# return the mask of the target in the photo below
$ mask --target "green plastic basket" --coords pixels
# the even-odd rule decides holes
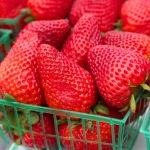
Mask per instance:
[[[74,150],[74,140],[84,142],[86,146],[88,141],[85,132],[85,120],[91,120],[96,121],[98,126],[99,121],[100,122],[104,122],[109,123],[111,124],[112,136],[112,143],[102,143],[101,141],[100,132],[101,128],[97,128],[97,131],[98,141],[90,141],[90,143],[98,143],[99,147],[99,150],[101,150],[101,146],[102,144],[111,145],[113,150],[132,150],[132,146],[133,147],[139,133],[139,130],[142,124],[144,117],[143,113],[145,109],[148,105],[148,101],[141,99],[140,99],[143,92],[141,92],[136,99],[136,103],[139,102],[141,108],[141,101],[144,101],[144,105],[143,110],[139,112],[138,116],[140,116],[135,121],[135,114],[132,122],[130,121],[131,115],[131,111],[130,109],[122,120],[101,116],[75,112],[62,110],[54,109],[46,107],[29,105],[16,102],[12,102],[0,99],[0,103],[3,109],[4,115],[6,122],[4,122],[0,121],[0,124],[3,124],[7,126],[10,134],[12,128],[17,129],[19,132],[22,143],[23,143],[22,131],[25,131],[21,127],[19,123],[17,110],[19,109],[23,109],[27,111],[28,117],[28,123],[30,128],[31,129],[26,132],[30,132],[32,136],[33,144],[34,142],[33,133],[39,134],[40,133],[33,132],[32,129],[30,113],[29,112],[34,110],[34,111],[39,113],[42,119],[43,117],[43,113],[46,113],[53,114],[55,126],[56,135],[46,135],[44,129],[44,122],[42,121],[43,130],[43,134],[45,139],[45,145],[47,145],[46,136],[56,137],[57,141],[57,150],[62,150],[62,147],[58,130],[57,119],[56,115],[62,115],[67,116],[68,124],[70,131],[70,136],[71,137],[65,138],[70,140],[72,148],[72,150]],[[72,138],[71,121],[70,117],[81,118],[82,122],[83,131],[84,135],[84,139],[82,140]],[[5,106],[8,106],[13,107],[17,121],[17,127],[9,124],[8,118],[6,113]],[[0,133],[4,141],[7,148],[9,149],[9,141],[13,142],[14,141],[8,138],[7,138],[2,129],[1,127],[0,129]],[[119,125],[118,141],[116,144],[115,137],[114,125]],[[47,146],[46,148],[47,150],[51,150],[52,149]],[[26,150],[28,150],[28,148],[23,144]],[[37,149],[35,143],[33,148]],[[18,150],[17,146],[15,146],[15,149]],[[11,138],[13,139],[12,134],[11,134]]]
[[[0,28],[9,29],[13,31],[12,36],[14,40],[22,28],[23,24],[22,26],[23,22],[23,20],[26,15],[25,13],[22,13],[20,14],[15,18],[11,19],[7,18],[9,19],[2,19],[1,17],[0,22]]]
[[[148,150],[150,150],[150,107],[149,109],[144,120],[140,130],[140,132],[145,134],[147,149]]]
[[[11,42],[10,35],[12,32],[13,31],[9,30],[0,29],[0,61],[2,61],[9,51],[11,46]]]

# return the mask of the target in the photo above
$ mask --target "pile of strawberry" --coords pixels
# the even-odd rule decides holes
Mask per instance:
[[[142,90],[146,90],[143,95],[142,98],[150,97],[149,91],[150,89],[149,85],[150,67],[149,59],[150,51],[150,37],[148,37],[150,30],[148,23],[150,16],[150,12],[149,0],[129,0],[125,2],[122,0],[92,0],[61,0],[56,1],[46,0],[28,0],[29,14],[33,16],[29,20],[33,18],[37,20],[27,24],[17,37],[15,43],[1,64],[0,69],[0,94],[3,100],[7,100],[16,101],[22,103],[47,107],[63,110],[67,110],[77,112],[86,113],[120,119],[124,118],[127,111],[131,108],[132,113],[135,113],[135,119],[144,112],[144,100],[136,105],[135,99]],[[45,134],[56,135],[53,117],[51,114],[44,114],[43,118],[34,112],[30,112],[33,119],[32,124],[32,129],[34,132],[43,133],[42,120],[44,119]],[[112,144],[112,129],[110,123],[99,122],[101,142]],[[22,132],[23,141],[20,140],[20,133],[14,129],[12,129],[13,136],[9,136],[19,144],[24,143],[27,147],[34,148],[32,137],[29,132]],[[88,141],[98,141],[97,130],[97,123],[94,121],[86,120],[86,136]],[[80,118],[75,118],[71,117],[72,121],[72,137],[76,139],[84,139],[83,129]],[[59,135],[63,137],[70,137],[69,127],[67,121],[67,116],[58,115]],[[18,113],[19,120],[22,128],[28,130],[27,119],[27,113],[19,108]],[[44,135],[33,133],[36,148],[45,148]],[[143,15],[139,25],[136,17],[130,22],[136,6],[138,7],[142,3],[142,11]],[[140,33],[117,31],[109,31],[114,29],[117,21],[119,17],[120,8],[121,9],[122,29],[124,30],[138,32]],[[75,150],[82,150],[87,149],[83,141],[74,141],[74,146]],[[57,143],[55,137],[46,136],[48,147]],[[67,149],[71,149],[71,145],[70,140],[61,137],[61,141]],[[87,146],[89,150],[98,150],[98,144],[87,142]],[[119,126],[115,124],[115,140],[118,141]],[[10,108],[6,108],[9,118],[16,116]],[[112,149],[112,145],[106,145],[102,144],[102,150]],[[131,117],[126,123],[133,122],[133,117]],[[15,126],[17,121],[10,122]],[[149,17],[145,19],[145,12]],[[67,14],[70,23],[66,20]],[[125,9],[128,5],[131,9]],[[8,130],[6,125],[4,130]],[[71,31],[71,25],[74,26]],[[105,33],[103,37],[101,33]]]

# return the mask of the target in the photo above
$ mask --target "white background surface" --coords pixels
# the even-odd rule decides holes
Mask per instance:
[[[144,134],[142,134],[140,133],[133,148],[133,150],[147,150],[146,147],[145,137]],[[3,141],[1,137],[0,138],[0,150],[5,150],[6,148]],[[19,150],[23,150],[25,149],[20,146]],[[56,146],[55,148],[52,148],[52,150],[56,150]],[[64,148],[63,150],[65,150]]]

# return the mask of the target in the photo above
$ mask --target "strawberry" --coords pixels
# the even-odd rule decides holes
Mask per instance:
[[[73,61],[75,62],[82,67],[86,66],[87,62],[87,53],[89,50],[91,48],[97,45],[102,44],[102,42],[101,33],[98,24],[98,20],[93,16],[95,15],[89,14],[84,14],[79,20],[73,29],[73,30],[63,45],[62,49],[61,50],[63,53],[65,55]]]
[[[1,64],[0,71],[0,89],[2,97],[3,97],[5,92],[11,95],[15,98],[16,98],[18,102],[35,105],[42,105],[44,102],[44,96],[43,91],[41,87],[39,73],[38,73],[36,56],[37,52],[37,48],[40,44],[40,40],[37,35],[36,33],[28,32],[18,41],[15,44],[9,52]]]
[[[73,0],[58,0],[60,1],[52,0],[28,0],[28,6],[32,13],[32,14],[36,20],[51,20],[62,19],[66,18],[68,12],[70,7],[71,7],[72,1]]]
[[[42,127],[42,119],[40,118],[39,122],[37,124],[33,125],[32,126],[32,131],[37,133],[33,133],[34,140],[35,144],[38,149],[45,148],[46,146],[44,141],[44,137]],[[43,114],[44,125],[45,133],[51,135],[56,135],[55,132],[55,128],[54,124],[53,115],[51,114]],[[33,142],[32,139],[31,133],[26,133],[22,135],[24,136],[23,137],[24,143],[25,145],[30,148],[34,148]],[[57,144],[56,139],[56,138],[50,136],[46,136],[46,138],[48,146],[51,146]],[[42,133],[43,134],[38,134],[38,133]]]
[[[46,101],[49,107],[52,108],[67,110],[79,112],[88,113],[90,109],[90,107],[96,103],[97,99],[97,91],[94,80],[88,71],[85,70],[70,60],[60,52],[56,49],[50,45],[42,44],[39,49],[38,56],[37,56],[39,71],[40,74],[42,87],[44,91]],[[62,118],[66,118],[66,116],[59,116]]]
[[[110,45],[123,48],[128,49],[141,54],[142,55],[147,59],[149,60],[150,50],[150,38],[148,36],[141,34],[133,33],[129,32],[115,31],[110,31],[108,32],[103,36],[103,40],[104,44],[109,45]]]
[[[75,140],[73,140],[74,145],[74,149],[77,150],[83,150],[87,149],[92,150],[99,150],[98,143],[91,143],[90,141],[96,141],[98,142],[97,125],[96,121],[93,121],[93,131],[90,131],[87,127],[85,128],[86,138],[88,140],[87,144],[87,148],[85,145],[83,140],[83,142]],[[100,134],[101,142],[106,143],[112,144],[112,131],[111,124],[104,122],[99,122]],[[82,129],[82,124],[80,124],[73,128],[73,122],[72,124],[72,138],[77,139],[84,139],[83,128]],[[68,128],[68,123],[64,124],[62,124],[58,126],[59,131],[59,135],[63,137],[70,137],[69,126]],[[120,119],[118,116],[118,112],[112,108],[110,106],[109,109],[110,115],[104,115],[99,113],[96,115],[103,116],[113,118]],[[60,139],[61,141],[65,147],[69,150],[71,150],[71,143],[69,139],[61,138]],[[114,130],[116,143],[118,140],[118,135],[119,127],[118,125],[114,125]],[[101,144],[103,150],[113,150],[112,146],[108,145]]]
[[[102,97],[108,104],[114,107],[121,108],[121,107],[125,107],[130,101],[133,102],[134,98],[133,94],[136,94],[139,85],[143,86],[142,82],[143,84],[147,78],[147,75],[149,64],[148,60],[147,60],[138,53],[128,50],[125,49],[112,46],[104,45],[98,45],[90,50],[88,54],[88,64],[91,72],[95,79],[97,86]],[[134,113],[135,109],[135,107],[133,111]]]
[[[12,0],[14,1],[10,0],[5,1],[7,0],[1,0],[0,3],[0,11],[1,9],[0,14],[0,18],[14,18],[18,15],[20,14],[20,10],[23,8],[26,8],[27,6],[27,0],[20,0],[22,1],[18,0]]]
[[[124,31],[128,31],[133,32],[140,33],[148,35],[150,35],[150,0],[129,0],[123,3],[121,10],[120,15],[122,22],[122,30]]]
[[[110,30],[114,29],[114,27],[113,23],[114,23],[118,20],[120,7],[123,2],[123,0],[104,0],[106,1],[100,0],[75,0],[73,3],[72,7],[69,13],[69,15],[68,17],[70,22],[72,26],[74,26],[81,16],[86,13],[92,13],[97,17],[99,25],[101,32],[106,32]]]
[[[17,37],[16,41],[20,39],[24,33],[26,34],[27,31],[29,31],[37,33],[41,40],[41,43],[45,44],[49,44],[57,48],[58,49],[60,48],[65,40],[69,34],[71,29],[71,27],[67,21],[62,19],[61,20],[47,21],[34,21],[26,25],[24,29],[22,31]]]
[[[41,117],[39,117],[39,121],[35,124],[32,125],[32,131],[37,133],[33,133],[34,140],[35,144],[38,149],[45,148],[46,148],[46,146],[44,140],[44,135],[42,127],[42,121]],[[52,135],[56,135],[55,132],[55,128],[54,123],[53,116],[54,115],[50,114],[45,113],[44,115],[43,113],[44,129],[46,134]],[[26,132],[28,133],[22,133],[23,141],[24,145],[29,148],[34,148],[34,146],[32,136],[30,132]],[[56,139],[56,138],[50,136],[46,136],[46,138],[48,146],[51,146],[57,144]],[[19,146],[22,143],[19,135],[14,135],[16,134],[12,133],[13,138],[15,139],[13,139]],[[10,139],[12,139],[10,132],[8,135],[9,135]],[[30,130],[29,128],[25,130]]]

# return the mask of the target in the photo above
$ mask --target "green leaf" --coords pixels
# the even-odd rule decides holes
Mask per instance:
[[[8,126],[7,126],[4,124],[2,124],[3,129],[7,131],[8,131]],[[4,119],[0,119],[0,121],[7,124],[6,120]]]
[[[17,146],[21,145],[21,139],[19,138],[18,140],[17,138],[16,145],[19,145]]]
[[[131,97],[130,103],[130,107],[132,112],[135,113],[136,109],[136,104],[134,94],[132,94]]]
[[[116,31],[122,31],[122,28],[121,27],[117,27],[113,30]]]
[[[117,27],[121,27],[122,25],[122,20],[120,19],[118,19],[117,23],[112,24]]]
[[[108,108],[102,105],[96,104],[98,105],[93,106],[93,108],[96,112],[101,113],[107,115],[109,115],[110,114]]]
[[[67,119],[60,119],[56,121],[58,122],[57,123],[58,125],[62,124],[67,123]]]
[[[31,10],[27,8],[24,8],[20,10],[22,11],[20,12],[25,13],[31,15],[32,15],[32,14]]]
[[[129,106],[129,104],[127,105],[123,108],[120,110],[118,111],[121,112],[128,110]]]
[[[91,120],[87,120],[89,121],[85,121],[85,125],[89,130],[90,131],[92,132],[94,128],[93,125],[93,121]]]
[[[39,121],[39,115],[38,114],[34,112],[30,112],[31,122],[32,126],[33,124],[37,124]]]
[[[36,20],[35,19],[33,16],[29,16],[31,17],[27,17],[24,21],[25,23],[29,23]]]
[[[30,112],[31,122],[32,126],[33,124],[37,124],[39,121],[39,115],[38,114],[34,112]],[[24,109],[18,109],[18,111],[24,113],[24,114],[26,118],[27,121],[28,119],[27,111]]]
[[[20,136],[19,130],[18,129],[14,129],[14,132],[13,132],[16,136]]]
[[[13,126],[17,126],[16,118],[14,110],[10,110],[12,111],[9,111],[7,118],[8,117],[9,124]]]
[[[6,100],[10,101],[17,102],[17,101],[14,97],[9,94],[5,93],[7,94],[5,94],[3,99]]]
[[[146,84],[140,84],[141,87],[146,90],[150,91],[150,87]]]

